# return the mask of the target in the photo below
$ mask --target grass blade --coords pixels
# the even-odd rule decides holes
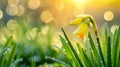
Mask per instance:
[[[98,61],[98,64],[96,65],[101,66],[101,64],[100,64],[100,58],[99,58],[99,54],[96,47],[95,44],[92,38],[90,33],[88,35],[89,40],[92,50],[96,58],[96,61]],[[96,63],[97,63],[97,62]]]
[[[78,42],[77,45],[81,58],[81,61],[82,59],[86,67],[92,67],[91,61],[90,60],[87,56],[83,49],[82,48]]]
[[[80,65],[82,67],[83,67],[83,65],[80,59],[72,45],[67,36],[63,28],[62,27],[62,31],[68,43],[70,48],[74,54],[74,55],[76,59]]]
[[[50,59],[61,64],[63,64],[68,67],[72,67],[70,66],[64,62],[54,58],[47,56],[46,55],[46,59]]]
[[[4,63],[6,58],[6,54],[3,54],[2,59],[0,61],[0,66],[3,67],[4,67],[5,64]]]
[[[6,67],[9,67],[14,59],[15,53],[16,53],[17,45],[18,44],[14,44],[13,48],[11,52],[8,60],[6,64]]]
[[[72,63],[69,59],[64,51],[57,46],[55,44],[55,47],[59,49],[63,56],[65,56],[65,59],[66,63],[70,65],[71,67],[72,65]]]
[[[103,65],[104,66],[105,66],[105,62],[102,51],[100,42],[99,38],[97,38],[98,48],[101,60],[101,62]]]
[[[66,42],[64,38],[61,36],[60,35],[60,39],[64,48],[65,48],[65,52],[66,52],[68,58],[71,59],[72,57],[73,61],[76,61],[71,64],[73,65],[74,64],[78,66],[79,66],[78,62],[75,57],[72,51],[69,46]],[[78,63],[75,63],[76,62]]]
[[[12,44],[13,40],[13,36],[10,36],[7,40],[7,41],[4,46],[3,49],[9,45]]]
[[[120,43],[119,45],[120,34],[119,36],[120,32],[120,25],[118,29],[116,29],[116,32],[115,32],[113,40],[114,40],[113,43],[114,48],[113,46],[114,49],[113,52],[114,50],[113,55],[113,67],[118,67],[119,55],[119,51]]]
[[[111,40],[109,35],[108,39],[107,48],[107,61],[108,67],[112,67],[111,56]]]
[[[34,57],[32,57],[31,62],[31,67],[36,67],[36,63]]]

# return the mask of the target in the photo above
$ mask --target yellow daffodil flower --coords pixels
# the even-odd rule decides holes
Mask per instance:
[[[75,34],[82,39],[84,39],[87,34],[88,34],[89,27],[90,23],[93,28],[96,35],[97,37],[98,35],[97,36],[97,31],[96,27],[95,22],[91,16],[89,15],[79,15],[76,19],[71,22],[70,25],[78,25],[78,28],[74,31],[74,35]]]
[[[88,31],[88,24],[87,23],[84,23],[80,24],[76,30],[74,31],[74,35],[75,34],[79,37],[83,39],[84,39],[85,35],[87,35]]]
[[[70,21],[70,25],[77,25],[81,23],[87,19],[88,19],[89,15],[78,15],[76,19],[74,19],[71,23]]]

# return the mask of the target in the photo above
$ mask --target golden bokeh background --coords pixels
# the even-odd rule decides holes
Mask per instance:
[[[106,22],[111,22],[110,25],[115,24],[119,24],[119,22],[112,22],[115,21],[120,21],[120,5],[120,1],[118,0],[0,0],[0,20],[2,20],[2,22],[7,23],[10,19],[14,19],[18,18],[26,20],[26,22],[35,24],[36,25],[40,23],[51,24],[57,27],[66,26],[68,26],[70,21],[76,17],[77,15],[82,14],[89,14],[93,16],[97,22],[97,23],[99,27],[103,25]]]

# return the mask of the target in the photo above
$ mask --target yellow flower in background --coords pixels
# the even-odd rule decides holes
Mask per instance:
[[[92,17],[89,15],[79,15],[76,19],[71,22],[70,25],[78,25],[78,28],[74,31],[74,35],[75,34],[82,39],[86,38],[84,37],[88,34],[89,28],[90,23],[93,28],[96,36],[98,36],[97,31],[96,25],[94,24],[96,24]]]

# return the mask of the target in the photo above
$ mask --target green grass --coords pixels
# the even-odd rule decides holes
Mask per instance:
[[[63,47],[63,49],[65,49],[65,51],[63,51],[63,52],[68,59],[66,60],[70,62],[71,63],[63,62],[66,63],[68,66],[73,67],[120,67],[120,26],[119,24],[119,28],[115,30],[114,34],[111,34],[109,31],[109,29],[106,23],[105,25],[104,41],[104,42],[101,43],[100,39],[102,39],[102,37],[96,38],[96,41],[94,40],[93,39],[94,36],[91,36],[91,33],[89,33],[87,38],[88,38],[89,43],[86,45],[90,45],[90,49],[85,49],[83,48],[81,43],[78,42],[77,44],[76,42],[77,48],[73,47],[73,44],[72,46],[71,42],[68,37],[63,28],[62,29],[64,36],[65,37],[61,36],[60,35],[60,39],[62,43]]]
[[[53,63],[57,61],[54,61],[48,58],[44,58],[48,56],[49,57],[51,57],[52,54],[55,54],[53,53],[50,52],[55,52],[54,51],[50,46],[48,50],[49,52],[50,53],[51,53],[51,55],[47,54],[49,55],[45,55],[45,53],[43,53],[43,51],[38,47],[34,47],[34,49],[30,50],[25,48],[31,48],[27,46],[26,46],[23,44],[21,44],[15,43],[12,36],[10,36],[7,40],[4,46],[1,47],[0,58],[0,67],[36,67],[41,66],[39,67],[46,66],[44,67],[49,66],[55,66],[53,67],[59,66],[63,66],[63,64],[61,63]],[[33,52],[30,52],[31,51]]]
[[[72,42],[62,27],[63,37],[61,34],[59,37],[62,44],[62,48],[56,46],[59,50],[59,52],[55,51],[55,49],[53,49],[52,42],[51,44],[54,35],[52,29],[50,29],[45,33],[47,34],[43,34],[41,30],[42,30],[42,26],[41,29],[37,28],[29,28],[23,25],[22,24],[22,28],[19,23],[18,26],[19,30],[17,30],[15,29],[13,33],[10,29],[5,30],[8,31],[3,33],[7,34],[3,36],[6,38],[7,38],[5,43],[2,43],[2,41],[0,41],[1,46],[0,47],[0,67],[44,67],[48,66],[57,67],[120,67],[120,26],[119,24],[119,28],[117,28],[113,34],[109,31],[109,28],[107,24],[105,24],[104,35],[105,36],[98,36],[97,27],[94,23],[93,27],[97,29],[93,29],[93,31],[95,34],[96,35],[89,33],[91,32],[90,30],[86,38],[87,39],[84,43],[78,42],[75,43],[77,44],[72,44],[73,40]],[[33,34],[34,31],[36,34],[35,38]],[[27,37],[26,37],[27,33],[29,33]],[[11,35],[9,34],[15,34],[13,35],[9,36]],[[25,33],[26,35],[24,35],[24,31]],[[18,36],[17,38],[17,34],[19,34]],[[74,47],[74,45],[76,46],[78,47]],[[85,45],[84,47],[83,49],[83,45]],[[89,21],[93,22],[92,20]],[[4,30],[5,29],[1,30],[4,31]],[[15,38],[16,36],[16,40]],[[32,37],[34,38],[31,38]]]
[[[18,62],[21,62],[20,59],[15,58],[16,50],[17,48],[17,44],[13,42],[13,38],[14,37],[10,36],[7,41],[5,45],[3,46],[0,56],[1,54],[0,59],[0,66],[3,67],[11,67],[15,66]]]

